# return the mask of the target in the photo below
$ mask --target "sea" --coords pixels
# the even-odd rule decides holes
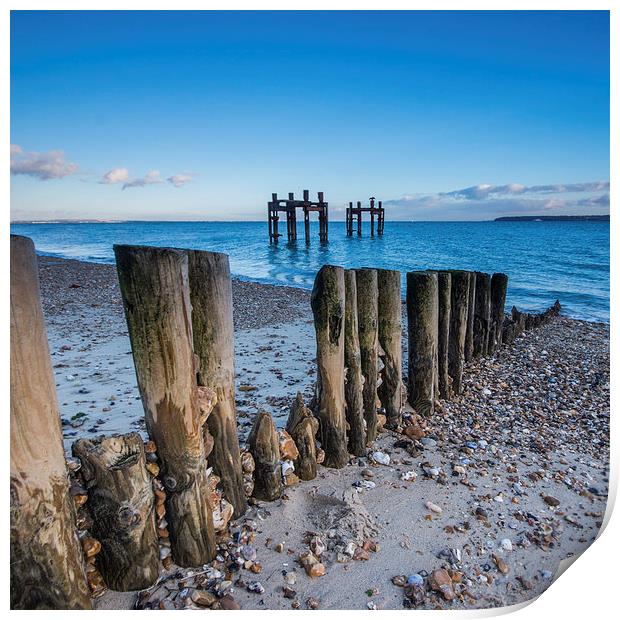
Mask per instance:
[[[38,254],[101,263],[114,263],[113,244],[130,244],[202,249],[229,254],[232,275],[241,279],[311,289],[317,271],[324,264],[340,265],[347,268],[370,267],[397,269],[403,272],[424,269],[464,269],[508,274],[507,309],[514,305],[523,311],[541,311],[559,299],[566,315],[588,321],[609,322],[610,250],[610,222],[569,221],[481,222],[386,222],[384,235],[371,237],[368,222],[361,237],[347,237],[344,222],[329,221],[329,243],[320,245],[317,222],[311,222],[311,244],[305,244],[303,226],[299,225],[297,242],[288,244],[282,237],[278,244],[269,244],[267,222],[149,222],[131,221],[108,223],[45,223],[11,224],[11,232],[32,238]]]

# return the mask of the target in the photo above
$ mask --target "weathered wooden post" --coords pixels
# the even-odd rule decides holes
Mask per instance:
[[[437,273],[428,271],[416,271],[407,273],[407,293],[408,337],[409,341],[408,354],[409,359],[408,396],[411,405],[420,415],[429,416],[434,413],[434,403],[437,386],[438,308],[438,284]]]
[[[234,507],[236,518],[244,514],[247,506],[244,490],[237,427],[235,395],[234,340],[232,290],[229,262],[227,254],[193,250],[188,251],[190,296],[192,309],[193,345],[199,364],[197,375],[198,384],[213,389],[216,395],[216,403],[207,420],[209,431],[214,441],[213,449],[207,461],[220,478],[225,497]]]
[[[473,340],[473,354],[475,358],[488,355],[491,322],[491,278],[489,274],[476,272],[476,283]]]
[[[348,438],[348,451],[357,456],[362,456],[366,454],[366,432],[364,426],[364,409],[363,394],[364,378],[362,373],[359,337],[359,328],[357,306],[356,270],[345,270],[344,274],[345,280],[345,360],[346,376],[345,387],[346,417],[349,425]]]
[[[358,323],[362,373],[364,377],[363,393],[364,415],[366,422],[366,443],[369,444],[376,440],[377,432],[377,394],[378,372],[378,282],[376,269],[356,269],[357,299]]]
[[[316,476],[316,436],[318,429],[318,421],[304,403],[303,398],[301,393],[297,393],[296,398],[290,410],[287,422],[286,429],[293,439],[298,449],[299,457],[294,461],[295,471],[301,480],[313,480]]]
[[[361,203],[359,200],[357,203],[357,236],[362,236],[362,220]]]
[[[82,439],[73,443],[73,455],[80,459],[82,466],[80,471],[88,492],[88,500],[86,507],[92,518],[91,534],[101,543],[101,551],[97,558],[97,564],[109,588],[119,591],[128,591],[148,588],[156,581],[159,573],[159,547],[155,521],[155,504],[151,476],[146,469],[146,461],[143,442],[137,433],[108,437],[98,442]]]
[[[40,296],[35,250],[32,240],[26,237],[11,235],[10,262],[10,570],[10,605],[12,609],[91,609],[91,603],[86,582],[82,551],[76,534],[75,511],[69,491],[59,412]]]
[[[260,411],[257,415],[249,437],[249,449],[254,459],[255,465],[254,477],[255,477],[253,495],[257,500],[272,501],[279,498],[283,489],[278,436],[274,423],[270,415],[264,411]]]
[[[185,251],[167,248],[115,245],[114,250],[136,372],[148,433],[156,443],[162,466],[161,477],[167,492],[166,504],[173,558],[179,566],[196,566],[209,562],[216,554],[210,493],[206,473],[205,453],[202,430],[204,419],[199,410],[191,324],[188,276],[188,257]]]
[[[311,297],[311,306],[313,311],[317,345],[317,371],[318,405],[320,426],[319,431],[321,445],[325,453],[324,465],[328,467],[341,468],[348,462],[344,389],[344,337],[345,297],[344,270],[340,267],[325,265],[317,272]]]
[[[476,276],[475,272],[467,272],[469,276],[469,285],[468,308],[467,323],[465,343],[465,361],[468,362],[474,358],[474,326],[475,306]]]
[[[456,395],[460,395],[462,391],[462,379],[465,356],[465,349],[468,315],[470,272],[455,270],[451,272],[451,296],[450,329],[448,353],[448,371],[452,381],[452,392]]]
[[[448,363],[448,356],[450,329],[451,301],[451,274],[446,271],[437,271],[438,287],[438,384],[439,396],[443,399],[449,399],[450,395],[450,385]]]
[[[505,305],[508,280],[508,276],[503,273],[494,273],[491,278],[491,332],[489,340],[489,354],[502,344],[502,331],[505,314]]]
[[[380,400],[385,410],[387,420],[386,424],[387,428],[395,428],[401,424],[402,418],[402,322],[401,275],[399,271],[394,270],[378,269],[377,273],[378,295],[378,341],[384,352],[384,368],[382,372],[383,381],[378,390]]]

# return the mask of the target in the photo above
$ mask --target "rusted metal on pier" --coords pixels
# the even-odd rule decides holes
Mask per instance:
[[[289,193],[287,199],[278,198],[277,193],[272,193],[272,199],[268,204],[268,212],[269,234],[270,243],[278,243],[279,237],[283,235],[279,232],[278,227],[280,218],[279,213],[283,211],[286,215],[287,237],[289,242],[297,241],[297,209],[302,209],[304,218],[304,228],[306,245],[310,243],[310,213],[317,212],[319,219],[319,237],[321,243],[326,243],[328,239],[328,203],[324,201],[324,192],[318,192],[318,201],[310,201],[309,190],[303,190],[303,200],[295,200],[293,192]]]
[[[371,236],[375,237],[375,215],[377,218],[377,234],[382,235],[384,231],[384,215],[385,211],[381,201],[376,202],[375,196],[369,199],[369,207],[362,207],[361,202],[357,202],[355,208],[352,201],[346,209],[346,226],[347,236],[353,236],[353,221],[355,216],[357,220],[357,235],[362,237],[362,213],[366,212],[370,213],[371,232]]]

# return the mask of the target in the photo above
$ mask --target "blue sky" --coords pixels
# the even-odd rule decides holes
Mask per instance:
[[[336,218],[345,204],[373,195],[386,201],[393,219],[486,219],[505,214],[609,213],[609,13],[605,12],[19,12],[11,16],[11,206],[13,219],[262,219],[271,192],[324,191]]]

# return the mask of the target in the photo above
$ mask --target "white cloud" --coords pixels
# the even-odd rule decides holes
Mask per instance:
[[[192,181],[194,175],[181,173],[182,174],[177,174],[165,179],[175,187],[179,188],[183,186]]]
[[[50,151],[46,153],[32,152],[24,152],[22,148],[18,145],[11,145],[10,173],[14,175],[25,175],[44,180],[59,179],[75,173],[79,167],[76,164],[65,161],[64,152],[60,150]]]
[[[143,177],[136,178],[126,181],[123,185],[122,189],[130,188],[135,187],[142,187],[155,184],[163,183],[159,171],[155,170],[150,171]]]
[[[405,195],[398,199],[384,201],[383,204],[390,209],[390,215],[395,219],[473,219],[491,219],[500,215],[540,215],[552,211],[564,214],[587,214],[587,208],[593,213],[609,211],[609,182],[588,182],[571,184],[526,186],[515,183],[504,185],[481,184],[445,193]],[[574,194],[590,194],[579,198]]]
[[[100,182],[100,183],[105,184],[116,184],[127,181],[129,177],[129,173],[127,168],[113,168],[104,174]]]

